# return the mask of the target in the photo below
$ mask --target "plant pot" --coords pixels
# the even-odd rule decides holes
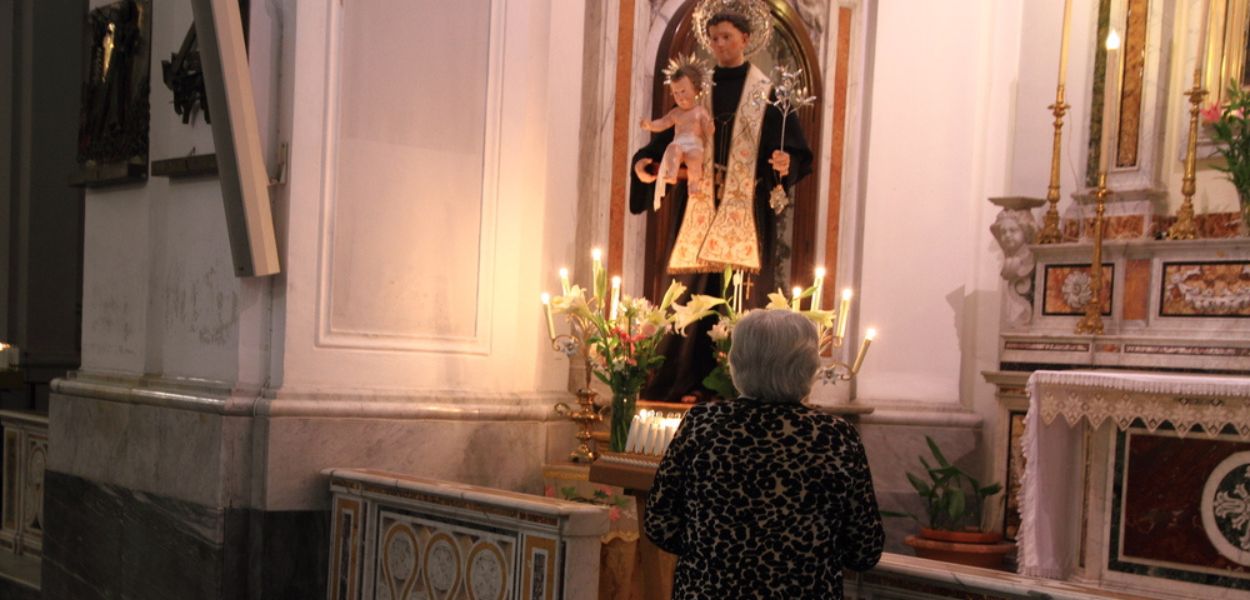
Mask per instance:
[[[913,548],[917,557],[991,569],[1002,569],[1004,556],[1015,549],[1015,543],[1003,542],[1001,534],[993,532],[936,530],[921,528],[921,535],[912,535],[905,538],[904,543]]]

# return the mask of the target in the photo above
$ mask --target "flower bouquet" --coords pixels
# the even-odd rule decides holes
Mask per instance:
[[[1241,217],[1245,227],[1250,229],[1250,91],[1245,90],[1231,81],[1226,95],[1227,101],[1223,106],[1212,105],[1202,111],[1202,116],[1209,129],[1211,139],[1217,143],[1217,151],[1224,159],[1224,164],[1214,167],[1225,173],[1234,186],[1239,196]]]
[[[609,387],[612,393],[610,425],[611,449],[616,452],[623,451],[631,421],[635,413],[638,395],[650,372],[662,364],[665,357],[658,352],[659,343],[673,322],[670,312],[674,300],[685,292],[685,286],[673,281],[659,306],[653,305],[645,298],[622,297],[620,293],[620,277],[612,278],[611,296],[607,295],[606,275],[597,259],[594,268],[594,285],[588,298],[584,289],[576,285],[564,285],[564,294],[550,300],[550,311],[568,316],[574,335],[557,338],[549,320],[553,341],[569,356],[576,354],[581,346],[590,373]]]

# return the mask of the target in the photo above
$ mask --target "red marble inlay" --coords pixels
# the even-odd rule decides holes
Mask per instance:
[[[1233,453],[1250,450],[1250,443],[1227,440],[1212,440],[1200,434],[1181,439],[1173,436],[1134,430],[1128,434],[1127,462],[1123,475],[1122,501],[1123,511],[1119,520],[1122,538],[1119,555],[1126,563],[1138,559],[1224,571],[1241,576],[1250,573],[1250,568],[1233,563],[1222,556],[1209,541],[1203,529],[1200,503],[1207,478],[1218,464]]]

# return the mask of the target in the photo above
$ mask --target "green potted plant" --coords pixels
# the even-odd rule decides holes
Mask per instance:
[[[948,461],[932,438],[925,435],[935,465],[921,456],[919,460],[925,469],[922,477],[908,471],[907,479],[924,502],[927,521],[922,525],[919,535],[908,536],[903,542],[913,548],[919,557],[989,568],[1000,568],[1005,555],[1015,549],[1014,543],[1003,543],[1001,533],[983,530],[982,526],[983,512],[987,499],[1001,492],[1002,486],[998,483],[983,485],[975,478]]]

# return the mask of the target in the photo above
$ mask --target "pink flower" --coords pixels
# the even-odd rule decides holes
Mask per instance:
[[[554,486],[550,484],[546,484],[544,491],[544,495],[548,497],[555,497],[556,494]]]
[[[1203,122],[1207,124],[1213,123],[1219,120],[1221,116],[1221,107],[1217,104],[1213,104],[1201,110],[1200,115]]]
[[[613,493],[612,489],[605,485],[598,486],[598,490],[606,496],[610,497]]]
[[[610,521],[615,522],[621,519],[621,511],[619,507],[614,506],[609,509],[609,517]]]

